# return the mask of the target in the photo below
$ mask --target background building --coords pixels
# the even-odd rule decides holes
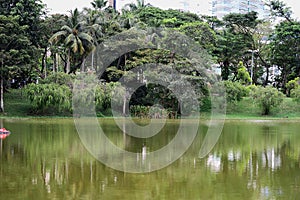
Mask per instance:
[[[116,5],[116,0],[108,0],[108,5],[113,7],[114,9]]]
[[[215,16],[220,19],[224,17],[226,15],[230,13],[240,13],[244,14],[248,12],[255,11],[258,13],[258,17],[261,19],[266,18],[268,18],[269,14],[269,11],[265,4],[263,0],[212,0],[212,15]]]
[[[158,7],[162,9],[174,9],[178,10],[187,11],[200,15],[201,14],[211,15],[215,16],[220,19],[224,16],[230,13],[245,13],[249,12],[254,11],[258,12],[258,17],[261,19],[268,18],[269,14],[269,11],[265,4],[263,0],[172,0],[172,2],[164,0],[144,0],[144,4],[149,4],[153,6]],[[116,10],[120,11],[127,4],[136,3],[136,0],[109,0],[109,5],[113,6]],[[211,9],[210,13],[208,12],[210,7]]]
[[[203,4],[201,4],[201,0],[172,0],[172,2],[163,0],[145,0],[144,2],[145,4],[149,4],[153,6],[158,7],[162,9],[175,9],[184,11],[188,11],[193,13],[200,14],[203,12]],[[116,10],[120,11],[126,4],[132,3],[136,3],[136,0],[110,0],[109,3],[109,5],[115,5]]]

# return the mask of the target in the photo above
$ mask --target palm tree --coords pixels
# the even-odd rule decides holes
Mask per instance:
[[[131,11],[137,11],[146,7],[150,6],[150,4],[145,4],[145,1],[143,0],[136,0],[136,3],[131,3],[127,4],[123,7],[125,7],[125,9],[127,9]]]
[[[84,17],[85,15],[84,21],[86,29],[89,35],[90,35],[93,37],[94,45],[97,47],[104,39],[105,34],[104,33],[105,26],[106,22],[105,15],[101,9],[101,11],[89,9],[89,8],[84,10],[85,14]],[[96,60],[96,65],[94,65],[95,50],[94,52],[93,50],[92,55],[91,67],[97,71],[97,57]]]
[[[120,23],[123,28],[128,29],[132,28],[133,27],[140,22],[133,12],[129,11],[130,10],[123,9],[122,11],[122,15],[120,17]]]
[[[96,46],[98,44],[103,40],[104,34],[104,28],[106,21],[104,14],[102,11],[93,10],[89,9],[85,9],[84,22],[85,27],[88,34],[92,36]]]
[[[80,66],[81,71],[85,70],[84,66],[86,58],[89,54],[89,53],[93,51],[94,47],[94,42],[92,36],[84,32],[82,26],[83,24],[79,22],[79,13],[77,9],[72,12],[71,10],[71,16],[68,20],[68,25],[62,26],[61,30],[55,33],[49,40],[50,43],[55,45],[60,44],[64,47],[67,55],[65,72],[68,73],[73,72]],[[72,69],[70,64],[72,59],[74,65],[76,62],[79,58],[79,64]]]

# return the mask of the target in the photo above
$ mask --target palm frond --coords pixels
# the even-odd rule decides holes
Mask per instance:
[[[72,44],[76,42],[76,38],[75,35],[71,34],[69,34],[66,38],[64,43],[65,43],[66,46],[72,46]]]
[[[86,33],[82,33],[82,32],[78,34],[78,38],[80,38],[80,40],[84,40],[90,43],[93,43],[93,37]]]
[[[67,32],[65,31],[59,31],[57,32],[53,35],[50,37],[49,42],[49,43],[53,45],[54,44],[56,44],[60,41],[64,39],[64,37],[66,37]]]
[[[72,33],[72,28],[68,27],[70,26],[65,25],[63,26],[62,26],[61,30],[64,31],[69,32],[67,33]]]
[[[79,52],[78,51],[78,46],[79,48],[78,43],[76,39],[71,45],[70,47],[72,52],[75,53]]]

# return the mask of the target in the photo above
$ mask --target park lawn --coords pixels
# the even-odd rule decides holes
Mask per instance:
[[[300,103],[299,103],[295,101],[291,98],[284,98],[282,104],[276,108],[271,109],[271,111],[270,115],[266,116],[262,115],[261,113],[262,113],[261,109],[252,99],[248,97],[244,97],[240,102],[233,103],[229,103],[227,106],[227,113],[226,118],[232,119],[233,118],[245,119],[252,118],[268,118],[268,119],[272,118],[276,119],[281,118],[294,118],[292,119],[299,118],[300,120]]]
[[[25,96],[23,90],[21,89],[12,89],[5,93],[4,98],[4,108],[5,112],[4,114],[0,114],[0,116],[5,117],[27,117],[30,112],[31,107],[30,102]]]

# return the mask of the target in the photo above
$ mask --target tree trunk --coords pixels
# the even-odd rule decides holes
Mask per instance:
[[[94,50],[92,53],[92,57],[91,64],[92,70],[94,70]]]
[[[85,64],[86,58],[83,58],[80,68],[80,72],[85,72],[86,71],[85,68]]]
[[[42,60],[42,70],[41,70],[43,74],[44,71],[46,76],[46,60],[47,52],[47,48],[45,48],[43,53]]]
[[[70,64],[70,50],[68,50],[68,52],[66,62],[66,73],[69,74],[71,69]]]
[[[229,62],[226,60],[222,63],[221,68],[221,76],[223,80],[228,80],[229,74],[230,73],[229,70]]]
[[[96,52],[94,60],[95,63],[94,64],[96,73],[97,71],[98,73],[98,50],[97,52],[98,47],[97,46],[95,50]]]
[[[267,64],[266,69],[266,76],[264,84],[264,86],[267,86],[269,81],[269,67]]]
[[[4,86],[3,81],[3,77],[1,77],[1,81],[0,86],[1,90],[0,88],[1,92],[0,91],[1,95],[0,93],[1,96],[0,105],[0,112],[2,112],[3,114],[4,110],[4,87],[3,89]]]
[[[56,72],[58,72],[58,61],[59,57],[57,53],[55,53],[54,56],[53,60],[54,58],[53,63],[53,70],[54,74]]]
[[[282,72],[282,86],[281,86],[284,90],[287,82],[287,77],[288,73],[286,67],[287,66],[284,66]]]
[[[3,74],[3,68],[4,62],[2,57],[1,68],[1,74],[0,89],[0,97],[1,95],[0,100],[0,112],[2,112],[3,114],[4,110],[4,89],[3,86],[4,88],[3,78],[4,80],[3,76],[2,72]]]

